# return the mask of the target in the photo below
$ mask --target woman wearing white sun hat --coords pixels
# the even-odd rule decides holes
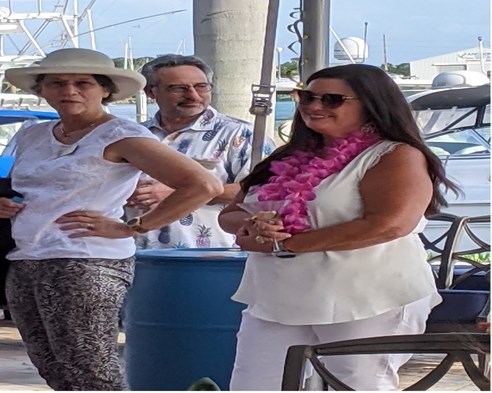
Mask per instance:
[[[104,110],[103,104],[132,96],[145,85],[145,79],[136,72],[115,68],[113,61],[101,52],[85,49],[72,48],[54,51],[35,66],[6,70],[6,80],[27,92],[33,92],[44,98],[60,114],[60,120],[37,124],[20,132],[11,186],[25,197],[21,204],[0,197],[0,218],[12,218],[12,234],[17,246],[6,257],[12,261],[6,284],[7,299],[14,320],[21,334],[32,362],[49,385],[56,390],[126,390],[127,386],[118,361],[118,313],[133,276],[135,244],[133,238],[135,234],[162,227],[184,216],[222,192],[221,185],[198,164],[162,144],[144,127],[133,122],[113,117]],[[125,202],[135,189],[141,170],[175,190],[173,194],[144,215],[125,222],[120,220]]]

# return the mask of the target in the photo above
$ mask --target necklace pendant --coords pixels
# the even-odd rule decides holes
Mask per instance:
[[[73,130],[72,131],[67,133],[64,127],[63,123],[60,122],[60,132],[62,137],[64,138],[68,138],[73,134],[77,133],[81,131],[90,131],[95,125],[96,127],[97,122],[94,122],[85,127]]]

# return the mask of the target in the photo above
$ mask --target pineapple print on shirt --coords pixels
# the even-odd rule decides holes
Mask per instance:
[[[218,141],[217,147],[214,151],[212,155],[213,158],[218,160],[227,149],[227,145],[228,145],[227,141],[223,139],[222,139]]]
[[[193,216],[194,215],[190,214],[189,215],[179,220],[180,224],[185,226],[189,226],[192,225],[193,221]]]
[[[196,121],[179,130],[169,133],[159,125],[160,115],[158,111],[153,118],[143,124],[155,134],[162,136],[162,142],[172,148],[194,159],[213,162],[213,168],[208,168],[224,184],[236,183],[243,179],[249,172],[252,137],[252,124],[226,116],[209,107]],[[218,214],[224,206],[220,204],[206,204],[189,215],[174,222],[167,227],[138,236],[147,238],[145,242],[140,242],[142,248],[196,248],[212,247],[223,248],[237,247],[234,236],[223,231],[218,224]],[[265,146],[274,146],[270,140]]]
[[[209,248],[210,246],[210,239],[212,235],[212,229],[211,227],[207,227],[204,225],[199,225],[198,228],[198,235],[196,239],[196,247],[199,248]]]
[[[213,129],[208,131],[203,135],[202,140],[208,142],[212,140],[218,133],[218,131],[217,129]]]
[[[191,145],[192,141],[191,139],[183,139],[179,144],[177,150],[178,151],[181,153],[186,154],[188,150],[190,145]]]

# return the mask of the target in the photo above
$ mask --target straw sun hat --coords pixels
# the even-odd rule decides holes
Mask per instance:
[[[67,48],[54,51],[49,54],[36,65],[28,67],[14,68],[5,70],[5,78],[13,85],[27,92],[37,94],[33,89],[37,76],[41,74],[78,74],[101,75],[109,77],[117,87],[120,92],[113,94],[112,101],[121,100],[132,96],[144,87],[146,82],[144,77],[137,72],[124,69],[116,68],[112,60],[107,56],[100,52],[88,49],[76,48]]]

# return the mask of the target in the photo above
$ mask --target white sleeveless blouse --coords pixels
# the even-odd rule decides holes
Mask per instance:
[[[418,235],[424,228],[426,221],[424,217],[410,235],[388,242],[356,250],[299,253],[295,258],[285,259],[275,257],[268,254],[251,252],[246,263],[245,271],[239,288],[231,299],[249,305],[250,312],[255,317],[288,325],[308,325],[337,323],[372,317],[429,296],[433,306],[440,302],[430,267],[426,261],[427,255]],[[377,164],[381,156],[395,148],[397,143],[384,140],[363,152],[340,172],[325,178],[315,190],[316,199],[308,203],[311,228],[318,228],[330,226],[360,218],[364,214],[359,185],[367,170]],[[245,203],[257,200],[254,194],[248,194]]]
[[[105,148],[109,145],[124,138],[142,137],[157,139],[148,129],[134,122],[122,119],[113,119],[97,127],[74,145],[65,145],[55,139],[52,131],[57,121],[40,123],[20,131],[15,163],[12,172],[12,187],[24,195],[25,208],[12,220],[12,234],[17,247],[8,254],[8,259],[14,260],[25,259],[38,260],[56,258],[97,258],[120,259],[132,256],[135,251],[135,242],[133,238],[113,239],[98,237],[87,237],[72,239],[67,236],[73,231],[61,231],[54,221],[62,215],[77,210],[88,210],[97,211],[108,217],[119,219],[123,216],[123,206],[136,187],[141,171],[129,163],[115,163],[105,160],[103,156]]]

